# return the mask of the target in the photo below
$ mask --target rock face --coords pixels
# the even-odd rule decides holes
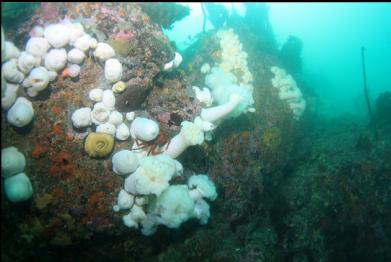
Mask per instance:
[[[1,249],[11,261],[17,256],[25,258],[44,258],[60,246],[65,257],[71,260],[76,256],[80,259],[95,256],[119,259],[131,256],[136,260],[148,258],[153,259],[161,252],[161,258],[167,261],[178,261],[183,257],[202,260],[213,255],[213,260],[230,261],[241,258],[233,247],[239,245],[239,238],[245,239],[252,232],[248,222],[259,216],[266,218],[262,221],[265,228],[270,227],[267,200],[264,193],[264,180],[267,175],[278,170],[286,163],[300,123],[293,120],[290,110],[279,98],[270,81],[272,77],[269,67],[278,63],[277,58],[258,49],[251,38],[242,37],[243,48],[248,54],[248,66],[253,76],[255,113],[247,113],[224,122],[214,131],[212,141],[190,148],[179,158],[184,167],[184,176],[175,178],[177,182],[183,182],[194,173],[208,173],[216,184],[219,196],[210,208],[212,216],[207,230],[192,222],[184,223],[178,232],[161,227],[156,234],[156,239],[149,242],[141,241],[141,235],[122,226],[122,212],[115,213],[112,209],[124,181],[111,171],[110,157],[118,149],[130,149],[132,142],[117,142],[111,155],[101,160],[91,159],[83,150],[86,133],[78,133],[73,130],[70,113],[81,107],[91,107],[92,103],[88,98],[89,91],[100,86],[104,80],[102,67],[86,56],[77,81],[59,77],[52,85],[47,98],[33,101],[36,114],[33,127],[28,130],[14,130],[5,121],[3,112],[1,141],[4,146],[16,146],[26,155],[27,163],[26,171],[35,187],[34,200],[19,210],[2,198],[4,238],[18,241],[8,241]],[[194,120],[200,113],[201,107],[191,90],[192,86],[204,87],[205,75],[199,71],[204,63],[214,64],[220,62],[221,54],[215,30],[206,34],[188,50],[181,67],[170,72],[162,72],[162,66],[173,59],[175,53],[159,26],[150,22],[138,4],[119,3],[65,3],[57,9],[71,18],[79,18],[99,42],[122,41],[113,47],[122,51],[115,50],[123,67],[122,81],[128,85],[123,92],[116,95],[116,107],[119,112],[142,111],[159,123],[161,131],[171,138],[179,132],[181,122]],[[23,24],[19,32],[7,32],[21,40],[40,18],[39,9],[35,18]],[[227,239],[227,244],[219,251],[219,243],[210,238],[220,234]],[[255,254],[261,253],[253,241],[247,250]],[[267,239],[275,239],[274,231],[268,231]],[[172,242],[171,238],[183,240],[181,246]],[[100,241],[98,235],[103,235],[106,241]],[[89,239],[94,240],[94,245],[87,244]]]
[[[145,100],[149,93],[151,88],[148,88],[148,83],[144,80],[138,77],[129,80],[126,84],[126,88],[122,94],[120,95],[116,101],[116,105],[117,109],[121,112],[128,112],[133,111],[140,108],[142,104]]]

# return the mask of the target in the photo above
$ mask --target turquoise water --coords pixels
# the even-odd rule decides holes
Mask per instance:
[[[370,96],[373,101],[382,91],[391,90],[391,25],[391,3],[269,3],[269,16],[276,40],[280,46],[285,42],[289,35],[294,35],[302,39],[303,43],[302,57],[303,61],[303,76],[316,91],[319,97],[319,103],[320,113],[327,116],[334,116],[344,114],[356,114],[366,117],[367,112],[364,98],[361,59],[361,46],[366,48],[366,59],[367,79]],[[175,23],[172,31],[165,31],[168,36],[177,43],[180,49],[184,49],[191,43],[194,36],[202,30],[202,22],[203,18],[200,3],[190,3],[191,15]],[[238,13],[245,12],[241,4],[225,4],[230,13],[233,7]],[[207,20],[206,31],[213,29],[213,25]]]

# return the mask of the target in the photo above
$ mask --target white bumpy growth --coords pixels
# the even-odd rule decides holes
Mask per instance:
[[[274,78],[271,80],[273,86],[279,90],[279,97],[281,100],[285,100],[288,104],[294,115],[294,119],[299,120],[303,113],[305,109],[306,105],[306,101],[305,101],[301,92],[292,76],[287,74],[283,69],[273,66],[270,71],[274,74]]]

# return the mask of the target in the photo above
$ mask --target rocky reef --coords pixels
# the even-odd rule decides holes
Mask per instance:
[[[132,3],[45,3],[37,7],[29,20],[20,22],[18,27],[4,28],[6,39],[12,39],[17,48],[23,50],[32,28],[69,19],[80,22],[97,42],[105,42],[112,46],[123,68],[121,93],[116,94],[116,108],[120,113],[132,112],[138,116],[151,118],[159,125],[162,141],[167,142],[180,132],[182,121],[194,122],[206,107],[193,87],[205,87],[208,69],[224,64],[239,81],[235,85],[251,89],[252,103],[237,116],[224,118],[208,135],[209,141],[190,147],[176,159],[183,165],[183,174],[172,179],[174,186],[182,183],[195,174],[208,174],[215,184],[218,196],[210,206],[211,217],[206,225],[199,225],[198,221],[191,219],[175,230],[160,225],[156,233],[148,237],[123,225],[121,214],[112,211],[124,181],[112,172],[112,157],[115,151],[133,148],[135,138],[115,142],[113,151],[107,150],[108,155],[98,159],[90,157],[84,149],[88,129],[76,129],[72,124],[72,113],[78,108],[94,106],[88,95],[91,89],[105,85],[101,62],[91,52],[87,54],[76,79],[60,75],[38,96],[31,98],[35,114],[34,121],[24,128],[16,128],[8,123],[5,110],[1,116],[1,136],[2,148],[14,146],[27,157],[25,170],[33,185],[35,195],[28,201],[14,204],[7,200],[2,187],[2,261],[46,260],[75,261],[104,260],[159,261],[309,261],[322,258],[338,259],[338,247],[328,244],[342,237],[341,251],[348,249],[353,237],[344,238],[348,232],[354,232],[360,248],[369,233],[373,245],[389,243],[389,225],[383,217],[390,217],[388,207],[390,199],[386,186],[389,182],[390,166],[389,137],[384,133],[382,143],[373,142],[362,127],[355,129],[355,123],[340,120],[338,133],[328,125],[325,133],[320,127],[314,131],[310,127],[316,118],[313,108],[307,108],[300,118],[294,118],[289,104],[279,98],[279,92],[272,84],[273,74],[270,69],[274,66],[283,67],[273,39],[258,38],[243,21],[230,22],[225,28],[213,30],[199,36],[197,41],[182,54],[184,63],[167,71],[163,66],[177,57],[176,51],[160,28],[170,28],[173,22],[187,15],[188,10],[178,7],[167,17],[160,5]],[[232,31],[234,35],[230,52],[241,56],[242,66],[232,69],[224,62],[228,52],[222,47],[219,30]],[[381,260],[388,258],[387,250],[379,248],[373,256]],[[310,101],[315,95],[302,90],[304,99]],[[343,259],[359,259],[359,254],[347,254]],[[353,136],[348,136],[347,130],[359,130]],[[22,87],[17,95],[28,96]],[[339,194],[332,195],[334,188],[338,188]],[[341,229],[338,224],[348,225]],[[372,192],[375,187],[381,191]]]

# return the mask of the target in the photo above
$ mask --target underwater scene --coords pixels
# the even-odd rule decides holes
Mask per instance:
[[[1,175],[1,261],[217,261],[222,262],[391,261],[391,3],[225,3],[61,2],[23,3],[1,2]]]

